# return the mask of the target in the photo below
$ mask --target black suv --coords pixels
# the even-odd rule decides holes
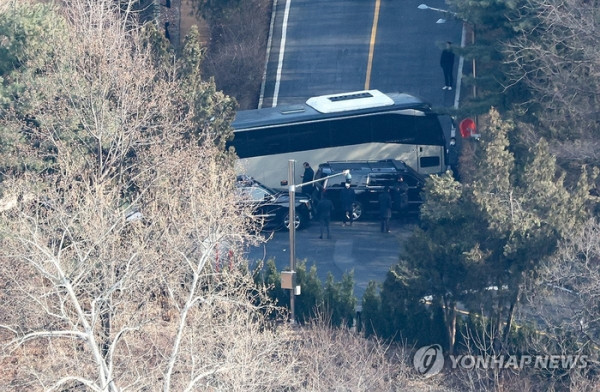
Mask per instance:
[[[315,179],[322,178],[340,173],[346,170],[350,170],[351,178],[351,187],[355,190],[356,198],[353,208],[354,220],[358,219],[366,213],[377,213],[379,209],[378,195],[384,191],[387,185],[393,192],[401,176],[408,187],[406,192],[408,201],[402,208],[398,202],[393,202],[393,212],[402,214],[417,213],[422,202],[421,194],[426,178],[407,165],[402,161],[389,159],[374,161],[332,161],[320,164],[315,175]],[[322,187],[333,202],[338,213],[341,212],[341,191],[344,187],[347,180],[341,174],[340,176],[328,179],[318,183],[318,187]]]
[[[243,176],[237,176],[236,188],[238,193],[241,197],[242,202],[250,205],[253,209],[253,214],[252,218],[261,220],[263,228],[268,229],[276,230],[284,228],[289,228],[289,192],[279,192],[255,180],[251,177]],[[307,195],[300,193],[296,193],[295,198],[295,227],[300,230],[308,225],[312,216],[312,207],[310,199]]]

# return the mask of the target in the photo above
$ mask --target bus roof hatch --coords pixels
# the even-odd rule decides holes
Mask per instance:
[[[332,113],[355,110],[380,107],[389,106],[394,105],[394,100],[385,94],[377,90],[365,90],[353,92],[327,95],[309,98],[305,103],[321,113]]]

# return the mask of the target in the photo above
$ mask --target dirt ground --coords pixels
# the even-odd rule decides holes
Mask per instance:
[[[193,25],[198,26],[199,33],[203,43],[206,47],[208,45],[209,37],[209,30],[207,25],[202,18],[194,16],[192,10],[191,0],[181,0],[181,20],[180,24],[181,36],[182,38],[186,36]]]

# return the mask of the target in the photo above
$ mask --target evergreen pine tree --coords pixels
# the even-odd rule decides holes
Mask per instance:
[[[315,318],[321,314],[323,310],[324,296],[322,283],[318,277],[317,273],[317,269],[315,265],[312,265],[307,271],[306,259],[296,265],[296,273],[297,283],[301,286],[302,294],[296,297],[295,308],[296,317],[298,322],[303,323]]]
[[[332,326],[339,326],[343,325],[351,327],[355,314],[356,299],[353,294],[354,285],[353,272],[349,273],[344,273],[341,282],[335,282],[332,274],[329,273],[324,289],[324,310],[329,319]]]
[[[522,167],[517,167],[508,136],[513,127],[510,122],[503,121],[497,111],[491,110],[489,116],[489,124],[483,130],[473,164],[476,169],[472,175],[472,182],[457,183],[450,175],[434,176],[429,179],[424,190],[426,200],[421,209],[421,225],[407,244],[405,259],[390,271],[381,291],[381,313],[388,316],[387,329],[382,329],[383,335],[390,336],[396,331],[401,331],[414,339],[418,334],[410,331],[410,321],[414,324],[426,319],[416,305],[424,298],[431,298],[428,320],[443,320],[445,333],[437,342],[447,342],[446,349],[452,354],[455,345],[458,303],[491,316],[490,324],[496,341],[506,343],[513,328],[513,319],[523,291],[525,279],[536,272],[541,262],[553,254],[559,241],[568,233],[583,223],[588,215],[586,205],[589,193],[589,180],[584,170],[576,189],[568,190],[564,183],[564,175],[557,174],[556,162],[549,151],[548,145],[543,139],[529,154],[532,158]],[[432,324],[429,331],[437,329]]]
[[[382,336],[382,332],[381,330],[384,320],[384,316],[382,313],[381,304],[381,300],[378,289],[378,283],[374,281],[370,281],[368,284],[362,299],[361,324],[359,327],[364,333],[366,337],[377,335]]]

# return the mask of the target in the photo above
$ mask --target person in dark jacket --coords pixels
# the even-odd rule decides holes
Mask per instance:
[[[440,65],[443,70],[445,82],[444,89],[452,90],[453,70],[454,66],[454,61],[455,57],[452,51],[452,44],[449,40],[446,44],[446,48],[442,52],[440,60]]]
[[[408,207],[408,184],[404,181],[404,177],[401,175],[397,177],[396,185],[395,183],[392,190],[392,197],[393,201],[394,209],[399,212],[400,219],[402,219],[406,216]]]
[[[390,188],[386,186],[384,192],[380,193],[379,198],[378,196],[380,214],[381,222],[381,232],[390,232],[390,227],[389,225],[392,214],[392,198],[390,194]]]
[[[394,184],[392,191],[393,197],[393,201],[395,204],[395,209],[400,210],[405,210],[408,206],[408,188],[409,190],[408,184],[404,181],[404,177],[401,175],[399,175],[396,180],[396,184]]]
[[[308,162],[304,162],[303,167],[304,165],[304,172],[302,176],[302,183],[307,183],[305,182],[313,181],[314,177],[314,170],[313,170]],[[308,185],[303,185],[302,188],[302,193],[304,193],[310,196],[313,193],[314,189],[314,184],[310,184]]]
[[[311,200],[313,205],[315,209],[315,219],[318,219],[318,215],[316,209],[321,198],[322,194],[324,191],[323,187],[318,183],[317,182],[313,188],[313,190],[311,196]]]
[[[324,191],[320,197],[319,201],[316,208],[317,210],[317,215],[320,222],[320,234],[319,238],[322,240],[323,236],[325,230],[327,234],[327,239],[330,239],[330,231],[329,226],[332,212],[334,208],[332,201],[328,198]]]
[[[453,176],[457,181],[459,180],[458,175],[459,155],[459,151],[456,145],[456,139],[452,136],[447,150],[448,167],[452,172]]]
[[[343,218],[343,225],[346,226],[347,222],[351,226],[353,222],[353,205],[355,202],[356,197],[354,189],[351,186],[350,182],[346,182],[344,187],[341,191],[341,203],[344,215]]]

